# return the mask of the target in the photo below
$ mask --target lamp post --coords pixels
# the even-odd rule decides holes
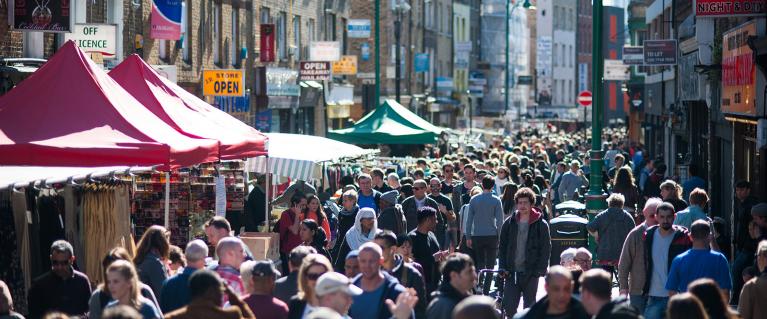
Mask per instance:
[[[593,92],[592,97],[592,148],[590,152],[590,169],[589,190],[586,197],[586,207],[589,213],[588,216],[591,221],[596,213],[606,208],[605,196],[602,187],[604,156],[601,146],[603,119],[603,46],[602,41],[603,29],[603,7],[602,0],[594,0],[592,11],[593,20],[592,31],[593,42],[592,45],[592,88]],[[596,243],[593,236],[589,236],[589,250],[595,254]]]
[[[395,91],[396,101],[400,104],[401,92],[401,51],[400,47],[401,33],[401,19],[402,13],[405,13],[409,11],[411,7],[405,0],[397,0],[397,4],[394,6],[393,10],[396,16],[396,20],[394,21],[395,49]]]
[[[509,71],[510,57],[509,53],[510,49],[510,18],[513,13],[515,9],[521,5],[523,8],[528,9],[534,10],[535,8],[530,2],[529,0],[524,0],[524,2],[517,1],[510,9],[510,3],[514,0],[506,0],[505,30],[505,67],[504,71],[505,79],[505,84],[504,97],[505,95],[504,113],[508,112],[510,95],[510,80]]]
[[[375,60],[375,98],[374,102],[376,108],[380,102],[381,79],[380,75],[381,71],[380,66],[380,12],[381,0],[374,0],[375,32]]]

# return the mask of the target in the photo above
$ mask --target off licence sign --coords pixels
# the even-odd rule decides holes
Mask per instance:
[[[243,96],[245,88],[244,83],[244,72],[241,70],[203,70],[203,94],[207,96]]]
[[[644,59],[645,65],[677,65],[677,40],[644,40]]]
[[[329,80],[331,76],[331,67],[330,62],[320,61],[300,61],[299,79],[307,81],[320,81]]]

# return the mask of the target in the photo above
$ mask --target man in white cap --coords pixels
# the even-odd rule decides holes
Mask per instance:
[[[353,301],[352,297],[362,294],[362,289],[352,284],[351,280],[347,277],[339,273],[333,272],[327,272],[318,279],[315,288],[315,293],[319,301],[320,306],[330,308],[344,317],[348,318],[347,313],[351,306]]]

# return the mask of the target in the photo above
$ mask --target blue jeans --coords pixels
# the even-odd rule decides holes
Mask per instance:
[[[641,295],[629,295],[630,304],[638,310],[640,314],[643,314],[645,311],[647,303],[647,297],[644,296],[640,294]]]
[[[668,302],[670,297],[660,297],[648,296],[647,301],[644,313],[644,319],[664,319]]]

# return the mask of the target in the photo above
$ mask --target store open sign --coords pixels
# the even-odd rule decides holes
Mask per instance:
[[[244,75],[242,70],[203,70],[203,94],[207,96],[244,96]]]

